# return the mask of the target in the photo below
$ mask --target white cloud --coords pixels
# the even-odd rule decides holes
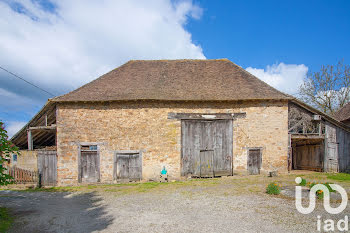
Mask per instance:
[[[22,128],[26,123],[27,122],[15,121],[9,121],[5,126],[5,128],[7,131],[9,138],[10,138]]]
[[[53,7],[45,8],[41,5],[44,1],[34,0],[0,0],[0,65],[33,83],[57,95],[70,91],[90,81],[132,59],[169,59],[192,58],[205,59],[201,47],[192,43],[191,34],[184,28],[189,19],[199,19],[202,14],[202,9],[190,0],[149,0],[145,1],[133,0],[124,1],[106,0],[99,1],[91,0],[51,0]],[[0,69],[0,120],[4,121],[11,136],[24,125],[24,121],[32,117],[49,96],[24,82],[13,77],[4,71]]]
[[[279,65],[275,64],[271,66],[268,66],[264,69],[259,69],[251,67],[246,68],[246,70],[260,79],[277,89],[283,92],[290,94],[295,94],[298,90],[299,86],[303,83],[303,80],[306,76],[308,71],[308,67],[303,64],[298,65],[294,64],[288,64],[280,63]]]
[[[125,1],[106,0],[102,1],[84,0],[53,0],[54,10],[43,9],[41,5],[35,1],[27,0],[16,1],[22,7],[20,13],[9,6],[13,3],[0,2],[0,29],[1,33],[0,42],[0,64],[40,86],[56,94],[62,94],[94,79],[131,59],[154,59],[205,58],[200,46],[193,43],[191,39],[191,35],[184,27],[189,18],[200,19],[203,9],[189,1],[152,0],[142,1],[135,0]]]

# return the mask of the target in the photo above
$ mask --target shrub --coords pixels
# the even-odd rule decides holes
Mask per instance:
[[[302,186],[306,186],[307,182],[306,183],[306,179],[302,178],[302,180],[300,184],[298,185]]]
[[[9,141],[8,137],[7,132],[5,129],[4,123],[0,121],[0,185],[6,185],[12,183],[13,183],[13,177],[7,174],[7,170],[6,166],[4,166],[10,158],[11,154],[14,153],[18,154],[19,150],[13,143]]]
[[[317,198],[319,199],[323,199],[324,195],[324,192],[322,190],[318,190],[316,193]]]
[[[266,193],[276,195],[280,194],[281,190],[281,186],[282,188],[281,184],[275,183],[277,182],[273,182],[269,184],[266,189]]]
[[[329,192],[335,192],[335,190],[334,190],[330,187],[329,183],[328,184],[327,182],[323,184],[328,188]]]
[[[316,193],[317,198],[319,199],[323,199],[324,195],[324,192],[322,190],[318,190]],[[319,183],[325,185],[329,191],[331,194],[331,192],[335,192],[335,190],[334,190],[330,187],[329,183],[325,182],[327,183]],[[311,189],[314,185],[319,184],[315,182],[311,182],[313,183],[308,183],[310,188]]]

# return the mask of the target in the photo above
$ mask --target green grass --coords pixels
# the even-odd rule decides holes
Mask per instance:
[[[329,179],[341,181],[350,181],[350,174],[344,173],[339,173],[335,174],[327,174],[327,178]]]
[[[8,209],[3,207],[0,207],[0,233],[7,232],[7,231],[11,225],[13,221],[13,219],[9,214]]]
[[[236,175],[231,177],[223,178],[192,179],[167,183],[153,182],[136,182],[112,184],[82,184],[78,186],[56,187],[29,189],[16,189],[16,187],[7,187],[8,190],[15,190],[25,192],[98,192],[114,193],[116,196],[132,194],[136,194],[153,192],[158,193],[166,193],[188,191],[195,190],[195,192],[199,191],[205,193],[209,193],[227,195],[236,195],[265,193],[267,185],[273,180],[265,175],[253,176]],[[302,177],[310,183],[334,183],[334,179],[340,180],[339,181],[344,188],[350,188],[350,174],[335,174],[312,172],[314,173],[282,174],[274,178],[274,181],[277,182],[285,187],[290,186],[295,186],[295,177]]]
[[[195,179],[186,181],[164,182],[166,183],[154,182],[134,182],[130,183],[110,184],[88,185],[73,186],[61,187],[56,187],[28,189],[17,190],[17,191],[28,192],[84,192],[99,191],[114,192],[123,194],[132,193],[138,193],[147,192],[151,190],[157,189],[159,187],[172,187],[195,186],[201,186],[205,187],[212,186],[219,184],[219,178],[212,178],[210,179]]]
[[[153,189],[161,185],[176,184],[180,182],[163,183],[155,182],[144,182],[142,183],[130,183],[112,184],[90,185],[71,186],[63,187],[58,187],[40,188],[30,189],[18,190],[16,191],[29,192],[71,192],[86,191],[103,190],[109,192],[121,192],[127,190],[139,192],[145,192],[149,190]]]

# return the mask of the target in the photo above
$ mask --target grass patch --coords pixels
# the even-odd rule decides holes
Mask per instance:
[[[165,183],[155,182],[136,182],[112,184],[81,184],[80,186],[54,187],[19,190],[14,187],[8,187],[7,190],[10,190],[26,192],[100,192],[113,193],[118,196],[123,195],[154,192],[155,193],[168,193],[186,191],[200,191],[200,193],[211,193],[225,196],[230,195],[256,194],[265,193],[266,187],[273,181],[278,184],[283,184],[283,186],[292,186],[296,185],[295,181],[295,177],[303,177],[304,184],[305,182],[313,179],[313,183],[333,183],[327,177],[342,180],[342,187],[350,189],[350,174],[332,174],[313,172],[314,173],[282,174],[272,179],[266,175],[249,176],[241,175],[237,175],[225,178],[215,178],[193,179]],[[308,187],[311,183],[311,182],[307,183]]]
[[[334,174],[327,174],[327,178],[329,179],[341,181],[350,181],[350,174],[344,173],[338,173]]]
[[[10,227],[13,221],[13,219],[10,215],[8,209],[3,207],[0,207],[0,232],[7,232],[7,231]]]
[[[69,187],[58,187],[40,188],[33,188],[21,190],[16,190],[14,191],[27,192],[72,192],[79,191],[83,189],[93,189],[92,187],[86,186],[73,186]]]

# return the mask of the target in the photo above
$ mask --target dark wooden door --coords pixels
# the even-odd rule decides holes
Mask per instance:
[[[295,169],[305,170],[322,171],[323,171],[323,166],[324,148],[324,144],[322,143],[323,144],[313,145],[309,145],[295,146]]]
[[[247,166],[249,174],[253,175],[260,174],[261,162],[262,161],[261,154],[261,150],[259,149],[249,149],[248,152],[248,159]]]
[[[114,179],[123,180],[133,181],[137,181],[142,179],[142,158],[141,153],[137,152],[139,153],[116,153],[114,163]]]
[[[213,157],[214,151],[212,150],[203,150],[205,151],[200,151],[200,177],[214,177]]]
[[[82,182],[91,183],[98,182],[99,180],[99,171],[100,171],[99,167],[98,156],[97,151],[81,151],[81,174]]]
[[[40,175],[41,173],[41,184],[44,186],[52,186],[56,185],[57,177],[57,152],[55,151],[47,151],[43,150],[45,151],[38,151],[38,158],[37,156],[38,162],[38,169]]]
[[[208,153],[212,155],[211,169],[214,176],[232,175],[232,147],[233,143],[232,124],[232,120],[182,120],[182,156],[181,160],[182,166],[182,175],[184,176],[189,175],[197,177],[202,176],[201,169],[202,166],[201,161],[201,151],[203,151],[203,155],[207,156]],[[207,153],[204,151],[213,151]]]

